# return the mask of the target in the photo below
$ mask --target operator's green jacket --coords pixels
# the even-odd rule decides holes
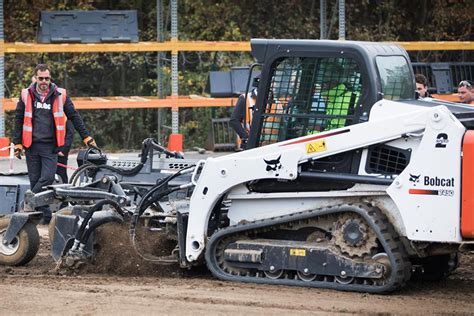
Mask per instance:
[[[326,106],[326,115],[335,116],[348,116],[349,108],[351,104],[351,98],[355,95],[353,107],[357,104],[360,94],[359,92],[353,92],[348,90],[344,84],[340,84],[329,90],[321,92],[321,95],[327,99]],[[327,125],[324,130],[331,130],[337,128],[344,127],[346,123],[346,118],[335,117],[335,118],[330,119]]]

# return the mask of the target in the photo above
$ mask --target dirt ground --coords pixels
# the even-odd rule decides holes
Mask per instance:
[[[69,315],[116,314],[146,314],[155,313],[189,315],[222,314],[326,314],[330,313],[381,314],[471,314],[474,310],[474,252],[462,253],[460,268],[446,280],[439,282],[412,282],[400,291],[387,295],[378,295],[340,292],[331,290],[233,283],[220,281],[214,278],[206,271],[188,272],[169,267],[151,266],[139,260],[134,252],[121,253],[122,258],[129,258],[126,271],[117,266],[118,257],[96,266],[96,271],[90,268],[74,274],[54,272],[55,264],[49,253],[50,249],[47,227],[39,226],[41,245],[38,255],[25,267],[0,267],[0,290],[1,296],[0,315],[23,314],[65,314]],[[117,233],[111,237],[119,241],[122,236]]]

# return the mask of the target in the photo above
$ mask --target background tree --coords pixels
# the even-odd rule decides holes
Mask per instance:
[[[178,0],[178,27],[180,40],[247,41],[251,38],[319,38],[319,0],[277,0],[273,1],[253,0]],[[41,61],[51,64],[55,83],[68,89],[70,95],[74,97],[105,96],[157,95],[156,53],[100,53],[66,54],[52,53],[48,54],[6,54],[5,59],[5,94],[7,98],[19,96],[20,89],[29,84],[34,66]],[[416,1],[398,0],[348,0],[346,4],[346,39],[374,41],[459,41],[472,40],[472,4],[468,1],[454,0]],[[8,0],[4,2],[5,42],[35,42],[41,11],[74,10],[137,10],[140,41],[156,41],[156,1],[133,0],[127,1],[104,0],[100,1],[84,0],[78,1],[56,0]],[[138,148],[144,138],[157,135],[157,111],[153,109],[117,110],[80,111],[86,123],[101,146],[117,148]],[[179,91],[181,95],[197,94],[205,96],[209,70],[229,70],[233,66],[248,66],[253,60],[249,53],[199,52],[181,52],[179,56]],[[204,145],[209,131],[211,118],[229,116],[231,109],[227,108],[180,109],[180,131],[184,134],[185,148]],[[472,51],[441,52],[410,52],[413,61],[472,61]],[[337,13],[337,1],[328,1],[328,37],[335,40],[338,36]],[[168,53],[163,59],[164,87],[165,95],[170,95],[170,57]],[[169,3],[164,1],[165,30],[170,30]],[[13,112],[9,112],[6,119],[7,135],[11,136]],[[164,125],[171,125],[169,110]],[[170,131],[164,130],[163,137]]]

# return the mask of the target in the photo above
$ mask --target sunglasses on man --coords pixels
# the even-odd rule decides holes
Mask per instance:
[[[48,81],[52,78],[50,77],[42,77],[41,76],[37,77],[37,80],[40,81]]]

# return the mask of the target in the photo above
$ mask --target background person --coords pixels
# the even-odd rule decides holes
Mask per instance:
[[[252,84],[253,88],[251,92],[247,93],[247,99],[245,94],[240,95],[232,113],[230,120],[230,125],[241,139],[240,148],[244,150],[246,147],[250,131],[250,127],[252,119],[253,110],[255,105],[258,92],[258,86],[260,78],[260,75],[257,75],[254,79]]]
[[[22,90],[15,112],[15,125],[13,141],[15,145],[15,154],[20,160],[24,150],[26,155],[26,160],[31,190],[35,193],[41,192],[45,186],[53,184],[56,172],[58,153],[64,151],[66,132],[66,118],[71,121],[74,127],[80,134],[85,144],[89,146],[96,146],[94,139],[90,136],[65,89],[60,88],[51,82],[50,69],[47,64],[38,64],[35,69],[36,82]],[[48,224],[51,218],[51,211],[48,206],[38,207],[37,211],[43,212],[42,224]]]
[[[416,74],[415,77],[416,89],[418,93],[418,97],[419,99],[428,98],[432,98],[428,91],[428,81],[426,77],[422,74]]]
[[[458,85],[458,93],[460,102],[466,104],[474,104],[474,100],[473,99],[474,97],[472,84],[468,81],[466,80],[462,80]]]

